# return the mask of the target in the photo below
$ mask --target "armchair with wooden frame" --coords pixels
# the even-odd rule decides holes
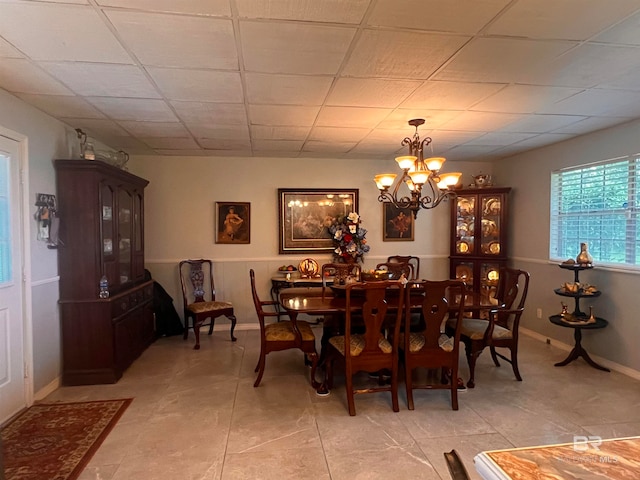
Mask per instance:
[[[460,330],[466,295],[465,283],[458,280],[424,281],[410,282],[406,285],[405,296],[405,330],[401,337],[399,348],[405,368],[405,380],[408,408],[414,410],[413,389],[450,389],[452,409],[458,411],[458,387],[457,383],[459,358]],[[441,369],[442,379],[441,383],[414,385],[413,374],[416,368],[433,369]],[[420,324],[420,329],[410,328],[412,310],[419,309],[423,320]],[[451,318],[456,320],[456,328],[450,332],[451,338],[444,334],[447,321]],[[455,296],[460,298],[457,309],[451,310],[448,299]],[[413,295],[414,291],[425,292],[420,296]],[[416,305],[416,297],[420,304]]]
[[[225,316],[231,321],[230,337],[232,341],[238,340],[234,336],[234,331],[236,324],[236,319],[232,303],[217,300],[213,272],[213,264],[211,260],[199,259],[197,260],[184,260],[179,263],[179,273],[182,291],[184,319],[185,323],[183,339],[187,339],[190,326],[190,320],[195,336],[195,342],[194,349],[200,349],[200,330],[206,319],[210,319],[208,335],[212,334],[216,317]]]
[[[267,355],[272,352],[293,349],[300,349],[305,355],[305,365],[309,357],[311,364],[311,383],[314,388],[318,388],[320,384],[315,381],[315,375],[318,362],[318,356],[316,348],[316,339],[310,324],[305,321],[297,320],[295,324],[289,320],[278,321],[282,313],[278,313],[276,309],[278,302],[273,300],[262,301],[257,294],[254,269],[250,269],[250,280],[252,296],[260,327],[260,336],[261,342],[259,359],[255,369],[258,374],[253,387],[258,387],[262,379],[264,373]],[[267,318],[276,318],[275,322],[267,322]],[[273,312],[267,309],[273,307]]]
[[[398,395],[398,340],[403,313],[404,285],[394,281],[381,281],[368,283],[350,284],[346,286],[346,306],[344,334],[331,337],[326,346],[326,372],[327,386],[332,389],[333,381],[334,363],[339,362],[344,368],[348,410],[351,417],[356,414],[354,395],[359,394],[385,392],[391,392],[392,407],[394,412],[399,412]],[[390,385],[380,384],[354,389],[353,376],[359,371],[376,372],[387,369],[390,373]],[[352,333],[352,321],[355,316],[364,323],[363,333]],[[396,314],[392,325],[388,325],[388,309]],[[354,308],[354,303],[363,301],[362,308]],[[386,329],[391,333],[387,338],[383,333]]]
[[[499,272],[498,286],[495,297],[498,301],[498,306],[494,309],[490,310],[487,319],[473,318],[463,318],[460,337],[465,346],[465,350],[470,372],[470,378],[467,384],[469,388],[475,388],[475,368],[477,359],[485,347],[489,347],[494,364],[499,367],[498,357],[510,363],[517,381],[522,381],[518,364],[518,350],[519,324],[524,308],[529,286],[530,274],[522,270],[506,267],[502,267]],[[495,350],[497,348],[508,349],[510,353],[510,358]],[[455,320],[450,320],[448,324],[450,328],[455,328]]]

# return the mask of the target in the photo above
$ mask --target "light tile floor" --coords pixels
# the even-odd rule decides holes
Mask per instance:
[[[416,391],[414,412],[407,409],[403,382],[400,386],[400,413],[393,413],[388,393],[356,396],[357,417],[348,416],[342,376],[336,376],[336,386],[329,397],[317,397],[308,382],[309,369],[303,365],[302,354],[297,351],[270,353],[261,387],[253,388],[259,348],[259,331],[237,331],[238,341],[232,344],[226,331],[216,331],[212,336],[202,335],[202,350],[193,351],[193,336],[184,342],[180,336],[158,339],[126,372],[118,384],[59,388],[45,401],[75,401],[130,397],[135,399],[82,474],[79,480],[124,480],[349,479],[450,479],[442,453],[456,447],[473,478],[478,478],[472,460],[478,451],[573,441],[573,435],[597,435],[604,438],[640,435],[640,382],[615,372],[607,373],[591,368],[581,358],[565,367],[552,366],[568,353],[525,336],[521,337],[521,371],[524,382],[515,382],[510,365],[495,367],[486,351],[477,362],[477,388],[459,394],[460,410],[452,411],[448,391]],[[461,376],[469,376],[464,358],[461,362]]]

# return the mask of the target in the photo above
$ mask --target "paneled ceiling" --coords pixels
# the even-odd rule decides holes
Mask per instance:
[[[414,117],[427,119],[419,134],[433,138],[433,153],[454,160],[491,160],[553,143],[640,117],[640,0],[89,0],[33,1],[0,0],[0,88],[113,148],[136,154],[185,155],[325,156],[351,158],[390,158],[404,150],[399,142],[414,131],[406,122]]]

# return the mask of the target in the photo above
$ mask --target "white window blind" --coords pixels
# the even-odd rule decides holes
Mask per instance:
[[[640,154],[552,172],[551,183],[551,194],[550,257],[554,260],[564,260],[576,257],[580,249],[580,243],[586,242],[590,253],[599,264],[625,265],[636,266],[640,265],[640,244],[638,240],[640,229],[638,225],[638,209],[639,205],[637,188],[640,165]]]
[[[9,158],[0,153],[0,284],[11,281],[12,277],[12,273],[11,268],[12,264],[10,218],[9,183],[10,178],[9,173]]]

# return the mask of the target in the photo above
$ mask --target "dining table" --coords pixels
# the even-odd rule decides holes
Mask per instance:
[[[608,439],[602,439],[598,436],[576,435],[572,443],[526,447],[481,452],[474,457],[474,466],[479,475],[485,480],[547,479],[564,480],[640,479],[640,436]]]
[[[291,321],[295,326],[299,315],[321,316],[339,323],[346,313],[346,285],[331,285],[329,289],[320,292],[321,287],[313,287],[290,289],[286,289],[280,292],[279,299],[280,306],[285,310]],[[472,292],[467,292],[464,310],[475,314],[481,311],[487,311],[497,306],[485,297]],[[421,307],[424,294],[424,289],[416,284],[410,296],[410,308],[417,309]],[[325,345],[332,333],[335,326],[328,322],[323,325],[323,333],[321,344],[320,365],[324,358],[323,353]],[[351,312],[360,312],[364,303],[364,297],[353,295],[351,301]],[[320,382],[315,392],[321,396],[327,395],[329,392],[325,382]],[[449,306],[452,311],[457,310],[460,295],[452,295]],[[318,385],[315,379],[311,379],[313,385]]]

